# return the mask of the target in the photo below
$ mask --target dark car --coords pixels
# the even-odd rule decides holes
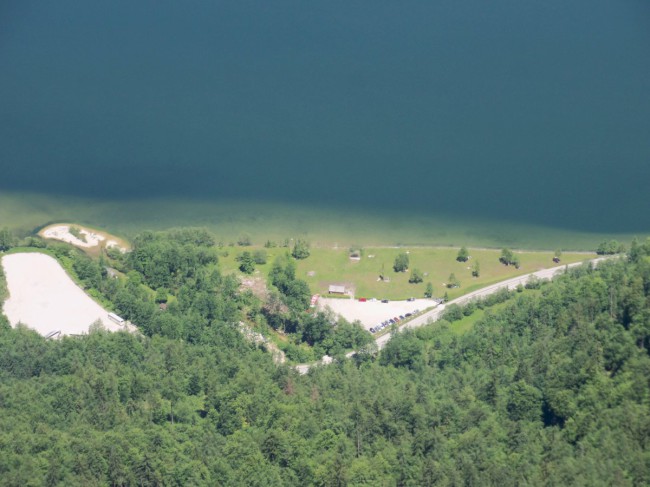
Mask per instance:
[[[390,301],[386,299],[384,299],[380,301],[383,303],[387,303]]]

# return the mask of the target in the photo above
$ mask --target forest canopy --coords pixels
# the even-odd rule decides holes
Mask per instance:
[[[145,248],[152,244],[172,255],[190,245],[183,255],[205,265],[191,274],[179,263],[177,277],[164,284],[172,297],[167,313],[155,309],[150,292],[158,275],[136,267],[130,255],[121,264],[128,277],[123,281],[100,278],[100,286],[113,286],[120,311],[149,317],[142,334],[91,332],[88,336],[49,341],[22,326],[12,330],[5,321],[0,327],[0,477],[4,485],[494,485],[646,485],[650,483],[650,354],[650,242],[633,244],[627,258],[579,268],[507,301],[497,312],[486,309],[483,318],[465,334],[455,333],[454,324],[444,321],[396,334],[380,354],[368,347],[351,360],[343,357],[302,377],[289,365],[276,364],[262,346],[246,341],[234,324],[251,313],[258,319],[255,301],[230,278],[221,275],[207,245],[178,241],[175,245],[155,237],[138,242],[143,262],[156,260]],[[293,285],[289,259],[276,265],[276,291],[285,325],[297,319],[305,339],[315,341],[321,326],[291,315],[291,306],[300,301],[300,285]]]

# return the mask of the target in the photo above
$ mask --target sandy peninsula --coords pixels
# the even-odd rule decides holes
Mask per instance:
[[[84,248],[88,249],[97,248],[104,244],[106,248],[116,247],[123,252],[127,250],[126,245],[118,240],[117,238],[103,232],[92,230],[78,225],[60,224],[56,224],[45,228],[38,233],[43,237],[49,239],[57,240],[71,244],[80,248]],[[73,226],[79,229],[79,237],[73,234],[69,229]]]
[[[4,312],[12,326],[22,323],[45,336],[59,330],[61,335],[71,335],[88,333],[90,325],[99,320],[105,329],[113,331],[121,330],[126,328],[108,319],[108,311],[104,309],[79,288],[54,258],[41,253],[18,253],[4,256],[1,261],[6,277],[7,285],[10,295],[4,305]]]

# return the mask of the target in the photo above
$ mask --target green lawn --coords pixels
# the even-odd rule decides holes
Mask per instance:
[[[450,328],[452,332],[458,335],[461,335],[471,330],[477,322],[478,322],[483,318],[488,310],[494,313],[506,307],[510,302],[505,302],[503,303],[499,303],[489,308],[483,309],[476,309],[472,314],[450,324]]]
[[[482,309],[476,309],[472,314],[450,324],[450,328],[453,333],[460,335],[470,331],[476,323],[483,319],[488,312],[494,314],[502,310],[513,303],[513,299],[517,299],[518,293],[515,297],[504,302],[496,304],[490,307]],[[538,289],[524,289],[522,294],[533,295],[540,295],[541,291]]]
[[[355,296],[382,299],[405,299],[411,297],[423,297],[426,282],[431,281],[434,287],[434,296],[442,296],[446,291],[451,299],[502,280],[557,265],[552,262],[553,252],[520,252],[521,269],[502,265],[498,260],[500,254],[499,250],[470,249],[471,258],[466,264],[455,261],[458,249],[454,248],[413,247],[409,248],[383,248],[364,248],[361,260],[357,262],[350,260],[348,249],[313,248],[310,257],[297,263],[297,275],[308,283],[312,292],[326,296],[329,284],[343,284],[355,288]],[[410,269],[417,268],[428,274],[422,284],[408,284],[409,273],[395,273],[391,267],[397,253],[409,251]],[[254,251],[259,247],[227,247],[221,250],[220,265],[223,272],[238,272],[236,256],[245,250]],[[257,266],[257,276],[266,277],[275,256],[287,252],[285,248],[267,249],[269,259],[267,265]],[[573,253],[563,253],[562,265],[595,257],[595,254]],[[461,288],[448,289],[443,286],[452,271],[461,282]],[[481,274],[479,278],[473,278],[469,268],[476,259],[480,262]],[[390,276],[390,283],[377,280],[383,269],[385,275]]]
[[[215,233],[217,241],[223,242],[221,262],[225,272],[237,271],[235,257],[243,248],[227,246],[243,234],[248,234],[257,249],[268,239],[281,243],[288,238],[305,238],[312,243],[312,256],[298,264],[298,275],[308,282],[313,292],[323,294],[331,283],[347,284],[355,289],[356,296],[395,299],[423,296],[426,282],[432,282],[435,296],[442,296],[446,292],[452,298],[506,278],[551,266],[552,252],[526,252],[519,254],[522,266],[519,270],[498,263],[499,250],[471,250],[472,260],[464,265],[455,261],[457,250],[451,246],[502,247],[537,249],[593,249],[606,236],[499,222],[444,219],[440,216],[364,213],[352,209],[341,210],[259,203],[180,201],[169,200],[127,201],[88,200],[38,195],[2,193],[0,197],[0,228],[6,226],[28,233],[51,222],[70,221],[100,229],[128,238],[146,229],[164,229],[176,226],[204,226]],[[395,255],[407,249],[410,253],[410,269],[417,268],[427,274],[422,284],[408,284],[409,273],[393,273],[392,266]],[[350,245],[361,245],[365,249],[360,263],[347,258]],[[258,267],[260,276],[265,276],[275,255],[288,251],[282,247],[269,249],[269,264]],[[452,271],[461,282],[460,289],[447,290],[443,286]],[[580,261],[590,256],[565,252],[561,263]],[[481,277],[472,279],[469,267],[476,259],[481,263]],[[377,281],[382,270],[390,279],[389,283]],[[616,235],[621,242],[627,237]]]

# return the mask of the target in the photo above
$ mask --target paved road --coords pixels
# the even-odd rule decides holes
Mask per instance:
[[[506,280],[500,282],[467,294],[439,306],[415,318],[400,326],[400,329],[407,328],[416,328],[438,320],[444,312],[447,306],[454,304],[461,305],[473,299],[480,298],[493,294],[503,288],[514,289],[520,284],[525,285],[528,280],[533,276],[541,279],[550,279],[557,273],[564,271],[567,267],[569,268],[582,265],[582,262],[578,262],[542,270]],[[305,364],[297,365],[296,368],[301,374],[306,374],[311,366],[332,362],[330,357],[314,364]],[[391,337],[390,333],[376,338],[377,348],[380,349],[384,347]],[[596,265],[607,257],[594,258],[589,261]],[[347,354],[348,357],[354,356],[354,351]]]

